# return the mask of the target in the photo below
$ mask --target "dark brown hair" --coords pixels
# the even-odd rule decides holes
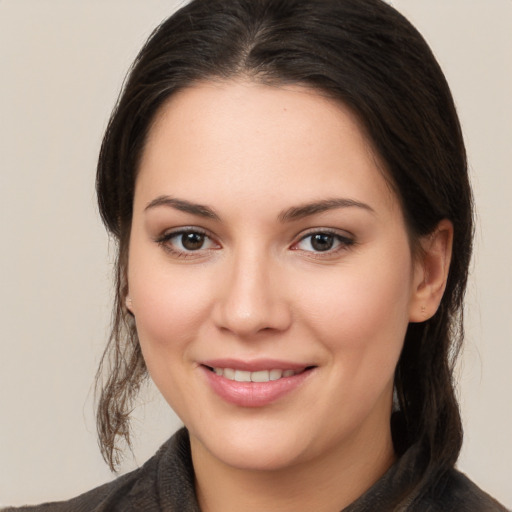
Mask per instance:
[[[307,85],[342,102],[357,114],[382,162],[403,208],[412,243],[434,231],[441,219],[449,219],[454,225],[453,255],[446,290],[437,313],[426,322],[409,325],[395,377],[396,413],[393,418],[394,443],[398,455],[414,443],[420,444],[425,459],[425,472],[439,476],[455,464],[462,442],[461,420],[454,391],[453,364],[463,336],[462,307],[471,252],[473,228],[472,203],[463,138],[451,94],[443,74],[425,40],[405,18],[382,0],[194,0],[157,27],[135,60],[106,131],[99,158],[97,180],[99,208],[106,227],[119,243],[116,294],[112,333],[97,378],[102,387],[98,410],[98,428],[102,453],[112,468],[119,461],[118,440],[123,438],[129,443],[129,414],[146,371],[132,318],[125,308],[127,250],[130,233],[133,197],[138,165],[151,123],[162,104],[174,93],[199,81],[243,76],[262,83]]]

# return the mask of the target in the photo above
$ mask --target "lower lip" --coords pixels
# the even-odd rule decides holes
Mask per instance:
[[[261,407],[272,403],[290,393],[300,386],[311,374],[314,369],[308,369],[296,375],[289,377],[284,377],[274,381],[254,383],[255,382],[240,382],[228,379],[215,373],[203,365],[202,368],[211,387],[215,393],[228,403],[243,407]]]

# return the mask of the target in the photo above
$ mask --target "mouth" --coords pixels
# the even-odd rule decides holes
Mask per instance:
[[[315,372],[317,366],[313,365],[302,366],[297,364],[274,361],[262,361],[249,363],[231,360],[217,360],[200,364],[209,385],[213,392],[226,402],[241,407],[260,407],[269,405],[292,393],[303,386]]]
[[[314,366],[309,366],[298,369],[285,369],[275,368],[268,370],[251,371],[225,367],[212,367],[204,365],[208,370],[220,376],[232,381],[241,382],[263,383],[280,380],[281,379],[295,376],[314,368]]]

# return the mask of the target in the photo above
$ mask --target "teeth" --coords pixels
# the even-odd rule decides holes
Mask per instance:
[[[235,371],[234,369],[226,368],[220,371],[223,371],[223,376],[228,379],[231,380],[235,380]]]
[[[213,368],[214,373],[227,379],[240,382],[266,382],[278,380],[284,378],[294,376],[301,371],[275,369],[269,370],[262,370],[253,372],[241,370],[237,370],[230,368]]]
[[[278,369],[274,369],[269,372],[269,379],[272,381],[277,380],[281,378],[283,374],[283,371]]]
[[[235,372],[235,376],[234,380],[240,382],[251,382],[251,372],[247,371],[237,370]]]
[[[261,371],[251,372],[251,381],[254,382],[267,382],[270,380],[269,377],[269,371],[265,370]]]

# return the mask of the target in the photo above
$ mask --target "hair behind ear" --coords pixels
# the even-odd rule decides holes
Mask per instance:
[[[131,450],[131,439],[130,416],[139,391],[148,374],[141,350],[136,329],[134,317],[126,303],[128,297],[127,270],[129,236],[119,241],[115,281],[115,293],[116,297],[112,323],[111,333],[96,375],[96,393],[99,397],[97,408],[97,429],[100,449],[103,457],[112,471],[116,471],[123,457],[123,447],[119,445],[119,440],[123,440],[125,445]]]

